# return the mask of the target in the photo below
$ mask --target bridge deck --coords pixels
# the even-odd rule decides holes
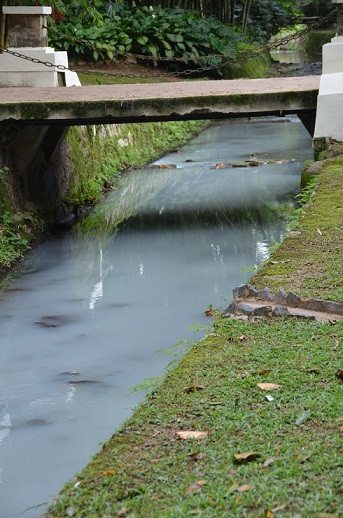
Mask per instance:
[[[0,89],[0,121],[43,123],[85,124],[138,122],[164,120],[176,120],[246,116],[269,114],[283,115],[289,113],[305,113],[316,109],[320,77],[316,76],[299,77],[205,81],[190,81],[166,83],[91,86],[64,88],[30,88],[24,87]]]

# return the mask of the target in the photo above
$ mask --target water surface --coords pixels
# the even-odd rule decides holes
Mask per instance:
[[[0,299],[0,518],[17,518],[25,508],[49,501],[74,474],[83,467],[144,396],[142,392],[129,395],[130,390],[147,378],[160,376],[172,358],[155,351],[172,346],[182,339],[202,337],[189,329],[192,323],[210,324],[204,313],[209,304],[224,308],[231,301],[232,288],[249,279],[252,268],[268,256],[268,245],[283,238],[285,223],[281,215],[300,185],[300,171],[304,160],[312,158],[311,139],[297,118],[287,122],[259,121],[216,124],[179,151],[162,158],[157,164],[175,164],[177,169],[136,171],[103,203],[106,207],[104,225],[108,231],[83,237],[70,235],[44,243],[27,255],[22,273]],[[111,231],[111,214],[118,209],[118,202],[133,218],[123,222],[118,232]],[[245,168],[233,168],[224,164],[247,160],[253,156],[267,163],[274,159],[277,163]],[[40,516],[45,506],[23,513],[28,518]]]

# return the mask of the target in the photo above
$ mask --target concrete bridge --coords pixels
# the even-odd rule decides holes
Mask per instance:
[[[138,122],[150,122],[170,120],[209,119],[251,117],[265,115],[284,116],[288,114],[297,114],[309,131],[313,133],[320,78],[316,76],[301,77],[205,81],[189,81],[166,83],[117,85],[62,88],[13,87],[0,89],[0,122],[4,123],[46,125],[50,126],[56,124],[60,126]]]

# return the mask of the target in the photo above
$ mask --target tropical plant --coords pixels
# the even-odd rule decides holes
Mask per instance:
[[[103,16],[102,24],[98,27],[90,23],[80,22],[77,17],[77,12],[71,10],[67,21],[62,20],[59,24],[53,23],[49,32],[50,36],[50,44],[57,49],[67,50],[72,59],[80,57],[87,60],[112,59],[117,55],[127,52],[135,54],[139,60],[155,64],[159,63],[170,70],[196,69],[203,66],[217,66],[224,65],[225,60],[224,56],[229,54],[234,55],[241,38],[240,34],[231,26],[222,24],[218,19],[212,16],[203,18],[199,13],[180,9],[164,9],[160,7],[138,7],[131,9],[123,4],[113,5]]]

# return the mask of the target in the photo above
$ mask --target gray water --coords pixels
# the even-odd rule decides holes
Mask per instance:
[[[176,153],[163,157],[158,164],[176,164],[176,170],[135,171],[104,204],[109,215],[104,225],[108,225],[113,207],[125,199],[130,213],[136,216],[121,226],[119,231],[85,237],[66,236],[46,242],[29,253],[23,264],[22,273],[2,296],[0,302],[0,518],[17,518],[26,508],[48,502],[75,473],[83,467],[143,398],[144,392],[129,394],[131,389],[146,379],[161,375],[172,358],[157,350],[171,347],[182,339],[198,339],[203,332],[189,330],[192,324],[211,324],[203,312],[210,306],[225,308],[230,301],[233,287],[249,280],[252,269],[267,257],[269,244],[282,239],[286,224],[277,214],[280,201],[287,205],[300,184],[300,172],[304,161],[312,157],[311,139],[297,118],[287,122],[245,121],[214,125]],[[253,155],[265,161],[276,160],[286,162],[246,168],[216,167],[218,163],[247,160]],[[137,191],[139,184],[148,195],[142,196],[147,205],[138,211]],[[45,505],[25,512],[23,517],[38,517],[45,510]],[[130,207],[130,191],[135,199]]]
[[[279,62],[279,63],[283,63],[290,64],[290,63],[297,64],[320,62],[322,58],[321,53],[312,53],[296,50],[276,50],[270,52],[272,59]]]

